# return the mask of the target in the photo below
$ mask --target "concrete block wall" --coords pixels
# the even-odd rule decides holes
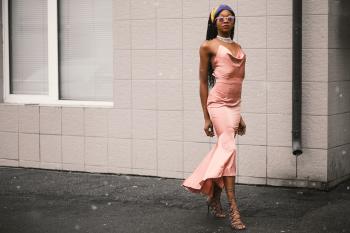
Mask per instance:
[[[329,127],[328,140],[328,180],[332,186],[350,177],[350,90],[350,32],[348,29],[350,18],[350,5],[349,1],[342,0],[340,1],[329,1],[329,49],[328,53],[329,61],[329,68],[328,75],[329,79],[328,88],[328,104],[329,114],[328,121]]]
[[[279,1],[275,0],[247,1],[237,1],[238,23],[238,34],[236,38],[245,50],[247,54],[247,71],[243,91],[242,114],[247,124],[247,135],[239,138],[239,169],[238,181],[242,183],[256,183],[273,185],[321,187],[323,182],[327,182],[327,98],[328,60],[327,56],[328,48],[328,1],[303,1],[303,104],[302,108],[303,146],[304,152],[302,156],[296,158],[291,152],[292,89],[292,0]]]
[[[0,103],[3,102],[3,64],[1,61],[0,66]],[[0,2],[0,29],[2,33],[2,5]],[[1,46],[0,51],[0,59],[2,62],[3,58],[3,46]],[[3,44],[3,39],[4,38],[0,37],[0,44]]]
[[[329,58],[328,11],[329,5],[327,0],[304,0],[303,49],[303,154],[297,158],[292,153],[291,147],[292,79],[292,0],[228,0],[224,1],[210,0],[114,0],[114,104],[114,108],[92,107],[39,106],[10,104],[0,105],[0,165],[17,166],[96,172],[106,172],[184,178],[189,175],[217,140],[206,137],[203,131],[203,116],[199,100],[198,81],[199,45],[205,38],[208,16],[211,9],[222,2],[230,4],[238,15],[234,39],[240,43],[247,55],[246,78],[243,85],[242,102],[242,113],[247,125],[246,135],[237,139],[238,153],[237,159],[238,171],[237,183],[312,187],[322,188],[329,179],[329,146],[332,139],[329,133],[332,122],[329,113]]]

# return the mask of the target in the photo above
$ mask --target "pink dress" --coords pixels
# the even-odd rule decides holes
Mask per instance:
[[[211,60],[212,66],[214,70],[213,74],[216,78],[216,83],[209,93],[207,101],[207,107],[217,140],[217,143],[215,144],[193,172],[182,184],[185,188],[192,192],[205,194],[209,196],[213,196],[213,182],[216,182],[222,189],[224,185],[222,176],[236,176],[236,131],[238,128],[240,120],[240,110],[242,83],[245,75],[245,69],[246,55],[240,48],[236,58],[232,55],[231,51],[224,46],[219,45],[217,53]]]

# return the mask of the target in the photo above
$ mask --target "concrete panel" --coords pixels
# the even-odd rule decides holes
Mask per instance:
[[[156,63],[157,68],[156,72],[157,76],[156,75],[157,79],[168,80],[181,80],[182,78],[182,50],[157,50],[156,55]]]
[[[267,117],[267,144],[270,146],[283,146],[290,147],[292,144],[292,136],[291,132],[292,122],[292,117],[291,115],[281,114],[268,114]]]
[[[19,127],[19,132],[28,133],[39,133],[39,106],[38,106],[19,105],[21,106],[18,106],[19,114],[19,123],[18,121]]]
[[[0,132],[0,158],[3,159],[7,159],[18,160],[18,133],[8,132]]]
[[[157,121],[158,125],[157,130],[157,135],[158,139],[163,140],[173,140],[182,141],[183,139],[183,112],[181,111],[158,111],[158,119]]]
[[[249,17],[239,17],[237,20],[238,34],[240,45],[244,48],[266,48],[267,44],[267,31],[266,16],[253,16]]]
[[[199,45],[194,49],[184,49],[183,52],[183,59],[182,57],[183,63],[183,80],[186,81],[192,81],[199,82],[199,59],[200,61],[199,54]]]
[[[326,182],[327,180],[327,150],[317,149],[304,149],[303,154],[297,157],[297,175],[298,179],[303,179],[313,181],[319,181]]]
[[[157,2],[156,9],[157,17],[160,18],[182,18],[182,0],[163,0]]]
[[[189,18],[208,17],[209,15],[209,11],[210,13],[209,6],[209,0],[202,0],[200,5],[199,3],[198,5],[198,1],[194,0],[185,0],[187,1],[183,1],[183,18]]]
[[[39,148],[39,134],[35,134],[19,133],[19,145],[18,143],[19,151],[19,159],[22,160],[36,161],[40,161]]]
[[[245,112],[254,113],[266,113],[266,93],[267,95],[266,88],[266,82],[264,81],[249,81],[245,80],[243,82],[241,98],[242,102],[241,103],[241,111],[247,113]]]
[[[207,154],[212,146],[207,143],[188,142],[184,142],[184,171],[188,173],[192,173],[202,160]]]
[[[143,19],[145,20],[132,20],[131,23],[131,45],[133,49],[155,49],[156,47],[156,21],[154,20],[149,20]]]
[[[318,148],[327,149],[328,144],[327,139],[328,139],[327,135],[328,129],[328,117],[326,116],[302,115],[302,141],[303,147],[310,148]]]
[[[158,80],[157,83],[157,105],[158,109],[163,110],[182,110],[183,108],[183,100],[182,85],[182,81],[178,80]]]
[[[160,172],[171,171],[175,172],[182,173],[184,164],[183,161],[183,143],[179,141],[170,141],[160,140],[158,141],[157,142],[157,155],[158,173]]]
[[[267,19],[267,47],[270,48],[285,48],[287,49],[292,48],[292,17],[290,16],[268,16]]]
[[[303,48],[313,48],[317,49],[324,48],[328,48],[328,16],[326,15],[304,15],[303,17],[302,28],[302,34]]]
[[[109,138],[108,141],[108,165],[111,167],[132,168],[132,146],[131,139],[125,139]]]
[[[238,145],[239,151],[237,162],[239,163],[238,168],[238,175],[240,176],[257,177],[266,177],[266,168],[267,164],[266,159],[266,146],[240,145],[242,144]]]
[[[239,16],[265,16],[267,11],[267,7],[266,0],[238,0],[238,12]]]
[[[267,0],[267,14],[270,15],[292,15],[293,13],[293,0]]]
[[[182,47],[182,19],[158,19],[157,22],[157,28],[156,45],[157,49],[181,49]]]
[[[132,65],[131,58],[131,50],[117,49],[119,50],[114,50],[114,79],[131,79],[131,63]]]
[[[290,147],[272,147],[268,146],[267,149],[267,177],[270,178],[274,178],[293,179],[297,178],[296,175],[296,158],[292,153],[292,151]]]
[[[58,166],[60,165],[57,165],[62,163],[62,158],[61,147],[62,149],[61,142],[61,136],[59,135],[40,135],[40,161],[45,164],[42,166],[46,167],[46,165],[49,167],[53,166],[54,167]],[[51,165],[45,163],[52,163]]]
[[[109,137],[118,138],[131,138],[132,136],[132,110],[128,109],[112,109],[109,111],[108,122],[108,135]]]
[[[267,52],[267,80],[272,81],[292,81],[292,49],[268,49]]]
[[[85,136],[90,136],[107,137],[108,133],[108,114],[110,110],[111,109],[103,108],[86,108],[84,112],[85,124]]]
[[[136,0],[130,0],[131,18],[134,19],[152,19],[156,17],[156,10],[155,5],[156,7],[156,1],[154,0],[146,0],[142,1]]]
[[[113,23],[114,35],[113,33],[114,44],[114,48],[117,49],[131,49],[131,25],[130,20],[118,20]]]
[[[130,0],[113,0],[113,18],[114,20],[125,19],[129,19],[131,15],[130,12]]]
[[[133,118],[132,127],[133,127],[132,131],[132,135],[134,139],[156,139],[157,129],[157,112],[153,110],[133,110],[132,116]]]
[[[188,81],[190,82],[185,81],[187,82],[183,82],[183,97],[184,103],[183,101],[184,109],[185,110],[201,111],[202,110],[199,92],[199,81],[197,82]]]
[[[270,113],[291,114],[292,112],[292,82],[268,82],[267,87],[267,112]]]
[[[84,134],[84,110],[83,108],[75,107],[63,107],[62,110],[62,134],[65,135],[76,135],[83,136]]]
[[[350,144],[346,144],[341,146],[329,149],[328,154],[328,181],[333,181],[337,179],[342,179],[342,178],[347,176],[350,172]]]
[[[266,133],[267,127],[267,118],[265,114],[255,113],[242,113],[242,117],[244,121],[246,124],[246,134],[242,136],[239,137],[239,144],[252,145],[266,145],[267,143],[267,137]]]
[[[132,84],[131,80],[114,80],[114,106],[115,108],[119,108],[128,109],[132,107]]]
[[[64,136],[63,134],[62,139],[62,162],[68,164],[75,164],[84,165],[85,140],[84,137],[78,136]]]
[[[40,109],[40,133],[43,134],[56,134],[58,135],[62,133],[61,126],[62,125],[61,112],[62,108],[54,106],[50,107],[46,106],[41,106]]]
[[[266,49],[243,49],[246,55],[246,61],[245,76],[245,80],[252,81],[265,81],[266,79],[267,62]]]
[[[302,80],[304,81],[317,82],[327,82],[328,80],[328,61],[329,63],[328,54],[328,49],[303,49],[302,54]]]
[[[199,49],[199,48],[201,44],[206,38],[207,25],[208,23],[209,11],[208,11],[205,16],[204,18],[199,18],[183,19],[183,49]],[[190,10],[193,10],[197,8],[194,8]]]
[[[200,111],[184,111],[184,139],[185,141],[198,142],[209,142],[209,138],[205,133],[203,129],[204,127],[204,117],[202,112]]]
[[[132,105],[133,109],[156,109],[157,107],[156,90],[156,80],[133,80],[132,83]]]
[[[133,168],[140,169],[158,170],[157,169],[157,145],[155,140],[147,140],[133,139],[132,146],[133,146],[132,151],[133,164]]]
[[[108,139],[104,137],[85,137],[85,165],[100,166],[106,166],[108,163],[108,149],[107,143],[108,145]]]
[[[133,50],[132,53],[132,79],[149,79],[153,80],[157,78],[158,75],[156,71],[155,73],[156,67],[156,51],[154,50]]]
[[[0,107],[0,131],[14,132],[18,132],[18,106],[16,105],[7,105],[1,104]]]

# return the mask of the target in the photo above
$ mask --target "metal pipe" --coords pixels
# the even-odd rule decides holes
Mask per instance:
[[[292,69],[292,123],[292,146],[293,154],[297,156],[302,154],[301,143],[301,123],[302,89],[302,0],[293,0],[293,46]]]

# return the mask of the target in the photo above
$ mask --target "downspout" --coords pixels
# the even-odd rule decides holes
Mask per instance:
[[[302,154],[301,143],[301,123],[302,85],[302,0],[293,0],[293,46],[292,69],[292,146],[293,154],[297,156]]]

